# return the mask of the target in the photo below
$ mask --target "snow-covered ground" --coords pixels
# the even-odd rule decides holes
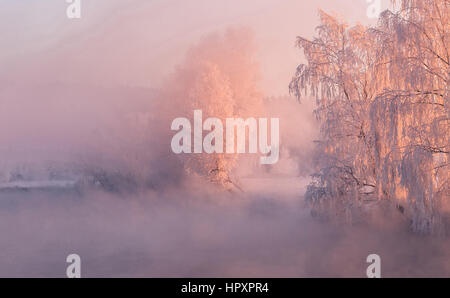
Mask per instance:
[[[69,189],[73,188],[77,185],[78,181],[76,180],[42,180],[38,181],[20,181],[4,182],[0,182],[0,191],[22,190],[43,189]]]

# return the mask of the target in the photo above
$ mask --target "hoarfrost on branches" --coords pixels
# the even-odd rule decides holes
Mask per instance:
[[[299,65],[290,85],[290,90],[299,99],[308,94],[315,96],[317,107],[315,113],[321,124],[321,137],[316,147],[317,173],[313,175],[314,180],[308,188],[306,198],[312,204],[314,213],[328,218],[352,220],[367,202],[387,203],[397,207],[411,223],[411,228],[418,233],[449,233],[450,195],[449,186],[449,76],[450,0],[404,0],[392,2],[401,8],[395,12],[387,10],[381,14],[377,26],[370,28],[359,25],[351,27],[320,10],[321,25],[317,29],[317,36],[312,41],[298,36],[297,44],[304,52],[308,64]]]
[[[223,35],[212,35],[202,41],[190,50],[183,62],[167,82],[166,94],[162,95],[166,100],[157,108],[166,118],[168,114],[170,120],[179,117],[192,118],[194,110],[201,110],[203,119],[214,117],[220,119],[224,124],[226,118],[246,118],[262,115],[263,107],[262,95],[257,86],[259,68],[252,57],[254,48],[251,33],[244,29],[230,29]],[[223,153],[199,154],[189,154],[180,156],[185,170],[189,174],[200,176],[228,190],[239,189],[237,181],[231,177],[240,157],[236,154]]]

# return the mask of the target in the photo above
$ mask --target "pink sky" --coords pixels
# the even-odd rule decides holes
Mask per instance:
[[[300,51],[294,47],[295,37],[299,35],[312,36],[318,21],[317,9],[321,8],[329,12],[335,12],[352,23],[359,22],[366,24],[372,21],[366,16],[367,0],[322,0],[314,1],[292,0],[193,0],[189,1],[159,0],[144,1],[140,0],[123,1],[117,0],[82,0],[82,18],[78,20],[68,20],[65,13],[67,5],[64,0],[40,1],[24,1],[2,0],[0,4],[0,32],[2,39],[0,58],[0,79],[7,79],[12,81],[25,80],[40,82],[64,81],[74,83],[91,83],[107,85],[113,84],[157,87],[165,75],[171,72],[187,50],[203,36],[209,33],[222,30],[230,26],[246,26],[254,31],[259,48],[257,55],[263,69],[264,76],[262,83],[266,95],[286,94],[288,84],[297,64],[302,61]]]

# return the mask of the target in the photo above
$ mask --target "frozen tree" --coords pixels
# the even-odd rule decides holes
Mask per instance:
[[[376,139],[375,152],[378,194],[379,199],[384,197],[398,200],[407,206],[406,210],[412,221],[412,230],[423,233],[439,233],[443,231],[442,211],[447,209],[450,194],[448,186],[449,170],[448,165],[449,143],[449,63],[450,1],[446,0],[401,1],[401,9],[395,13],[387,11],[382,14],[378,27],[372,30],[373,35],[379,46],[377,56],[378,62],[374,70],[385,79],[383,91],[377,95],[372,107],[373,132]]]
[[[187,96],[187,100],[190,104],[191,109],[201,109],[204,117],[215,117],[220,119],[224,124],[226,118],[234,116],[234,112],[236,105],[233,98],[233,91],[227,76],[221,72],[217,65],[205,62],[205,64],[197,67],[198,75],[194,83],[191,87]],[[237,154],[228,154],[224,153],[202,154],[195,154],[188,156],[185,162],[185,167],[188,173],[197,173],[208,178],[213,182],[217,183],[229,189],[233,183],[230,177],[230,173],[236,165]]]
[[[374,41],[368,37],[369,32],[365,27],[361,26],[350,28],[324,12],[320,11],[321,24],[318,28],[318,36],[311,41],[301,37],[296,42],[304,51],[308,64],[299,66],[290,86],[290,90],[299,98],[309,92],[316,98],[317,109],[315,111],[317,117],[321,124],[321,133],[322,137],[317,143],[316,155],[319,172],[315,175],[315,181],[310,185],[307,197],[314,203],[315,209],[325,215],[331,210],[351,220],[351,213],[362,192],[371,192],[375,182],[374,163],[372,151],[374,141],[370,134],[370,121],[369,116],[370,104],[379,88],[377,84],[377,77],[370,71],[374,64],[375,48]]]
[[[380,16],[379,24],[374,28],[367,28],[359,25],[352,28],[321,11],[321,24],[318,28],[318,36],[311,41],[300,37],[297,42],[304,52],[308,64],[299,66],[289,88],[299,98],[308,91],[315,96],[317,104],[316,114],[321,124],[321,137],[316,147],[317,172],[305,196],[314,205],[313,211],[326,216],[338,214],[337,218],[353,219],[353,215],[366,201],[391,202],[409,217],[414,231],[428,233],[442,230],[442,214],[449,204],[448,173],[449,132],[448,127],[448,97],[449,55],[448,51],[449,25],[449,1],[418,0],[414,1],[401,1],[401,9],[396,12],[386,11]]]
[[[261,112],[263,108],[262,96],[257,87],[257,81],[259,77],[259,69],[253,58],[254,50],[251,33],[245,30],[229,30],[223,35],[212,35],[204,39],[189,51],[184,61],[166,83],[165,92],[162,98],[163,106],[158,108],[165,117],[169,116],[170,121],[177,117],[185,117],[192,120],[194,110],[202,110],[203,121],[210,117],[218,118],[225,124],[225,118],[238,118],[257,117]],[[203,153],[199,154],[185,154],[180,156],[187,173],[199,175],[227,189],[238,188],[236,180],[231,178],[232,172],[241,156],[227,153]],[[223,126],[223,136],[225,136],[225,126]],[[225,152],[225,137],[223,147]],[[203,136],[209,133],[204,131]]]

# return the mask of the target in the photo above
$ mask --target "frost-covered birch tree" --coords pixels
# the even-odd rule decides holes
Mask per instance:
[[[380,19],[379,26],[372,30],[374,38],[379,45],[378,60],[375,70],[385,81],[385,87],[373,103],[371,116],[373,131],[376,141],[375,152],[378,193],[378,197],[396,199],[406,206],[407,215],[411,218],[413,231],[424,233],[444,233],[450,196],[449,189],[449,167],[448,163],[449,145],[449,93],[450,0],[407,0],[400,3],[401,9],[395,13],[385,10]]]
[[[361,192],[371,192],[375,182],[375,168],[372,151],[374,141],[370,133],[370,121],[369,117],[370,104],[379,88],[376,83],[377,77],[370,71],[375,62],[375,45],[373,40],[368,37],[368,29],[362,26],[350,27],[331,16],[320,10],[321,25],[317,29],[318,36],[311,41],[298,36],[297,45],[303,50],[308,63],[300,65],[290,85],[290,89],[299,99],[304,95],[312,94],[316,99],[317,108],[314,112],[321,124],[321,139],[317,141],[316,159],[318,172],[314,176],[314,181],[309,187],[307,199],[314,204],[315,211],[323,215],[328,215],[328,210],[350,219],[354,204],[358,201]]]
[[[297,45],[303,50],[307,63],[299,66],[290,84],[290,90],[299,98],[310,93],[316,98],[317,108],[315,112],[321,124],[321,137],[316,146],[317,171],[306,195],[307,200],[312,203],[314,212],[327,217],[351,219],[368,202],[390,202],[410,219],[414,231],[427,233],[443,231],[443,217],[449,205],[448,174],[449,131],[448,87],[449,65],[449,1],[423,0],[409,0],[399,2],[401,9],[395,12],[386,11],[381,15],[377,27],[369,28],[359,25],[350,28],[344,23],[320,10],[321,25],[317,29],[317,36],[312,41],[298,36]]]
[[[192,120],[194,110],[201,110],[203,120],[212,117],[220,119],[222,123],[226,123],[226,118],[245,118],[258,116],[263,108],[262,95],[258,89],[257,84],[259,77],[259,68],[253,58],[254,50],[251,31],[230,29],[223,36],[218,34],[207,37],[189,51],[184,61],[178,67],[174,74],[168,79],[163,97],[162,104],[158,109],[164,117],[168,116],[170,121],[177,117],[185,117]],[[179,155],[186,173],[200,176],[228,190],[238,188],[236,180],[230,177],[241,155],[225,153],[225,149],[220,153],[199,153]],[[225,137],[225,126],[222,133]],[[209,133],[206,129],[204,135]]]

